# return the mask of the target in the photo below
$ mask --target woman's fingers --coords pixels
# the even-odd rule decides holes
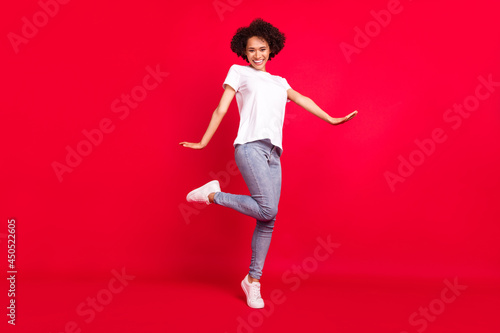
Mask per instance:
[[[343,122],[345,122],[353,118],[358,112],[359,111],[353,111],[353,112],[349,114],[345,117],[345,121]]]
[[[354,111],[347,116],[347,120],[352,119],[358,112],[359,111]]]
[[[199,143],[183,142],[178,143],[184,147],[195,149],[201,149],[204,147]]]
[[[359,111],[354,111],[352,112],[346,116],[341,118],[332,118],[336,120],[332,122],[330,123],[334,125],[339,125],[344,123],[353,118],[358,112]]]

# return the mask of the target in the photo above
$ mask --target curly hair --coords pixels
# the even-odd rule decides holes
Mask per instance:
[[[283,49],[286,38],[284,34],[271,24],[259,18],[253,20],[248,27],[242,27],[238,28],[231,41],[231,50],[241,57],[247,62],[249,62],[246,53],[246,48],[248,39],[255,36],[262,38],[269,44],[270,49],[269,60],[270,60],[275,56]]]

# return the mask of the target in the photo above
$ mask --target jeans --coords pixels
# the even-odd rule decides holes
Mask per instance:
[[[214,198],[214,202],[222,206],[228,207],[256,219],[256,225],[252,238],[251,246],[252,252],[249,275],[256,279],[260,279],[265,260],[270,244],[279,203],[281,188],[281,166],[280,161],[281,149],[275,146],[268,140],[259,140],[235,146],[235,160],[239,169],[250,192],[251,196],[243,195],[238,195],[221,192],[216,192]]]

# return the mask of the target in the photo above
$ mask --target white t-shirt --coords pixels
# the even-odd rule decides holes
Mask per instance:
[[[272,144],[283,150],[282,145],[282,131],[285,113],[285,108],[287,101],[287,90],[291,88],[286,79],[263,71],[257,70],[250,66],[232,65],[223,84],[224,90],[226,83],[236,91],[236,98],[240,116],[240,123],[237,136],[233,145],[264,139],[269,139]]]

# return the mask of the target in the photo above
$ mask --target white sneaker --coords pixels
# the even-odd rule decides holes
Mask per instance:
[[[261,284],[259,282],[255,282],[249,283],[248,280],[248,274],[243,280],[241,283],[241,286],[247,298],[247,305],[252,308],[264,308],[264,302],[261,296],[260,291]]]
[[[207,204],[208,206],[210,203],[208,197],[209,194],[215,192],[219,192],[221,191],[219,182],[216,180],[214,180],[188,193],[186,199],[189,202],[202,202]]]

